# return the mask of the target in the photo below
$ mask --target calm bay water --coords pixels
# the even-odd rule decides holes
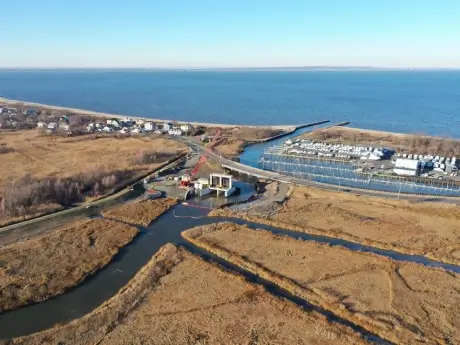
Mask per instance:
[[[116,71],[72,71],[68,70],[42,71],[17,71],[0,70],[0,96],[34,102],[136,116],[203,122],[262,125],[297,124],[327,119],[335,122],[349,120],[356,127],[404,132],[411,132],[460,137],[460,71],[232,71],[142,71],[138,70]]]

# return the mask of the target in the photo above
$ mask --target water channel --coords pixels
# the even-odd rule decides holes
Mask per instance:
[[[141,233],[133,242],[121,250],[114,260],[105,267],[76,287],[59,296],[52,298],[47,301],[0,314],[0,339],[7,339],[40,331],[51,327],[55,324],[69,321],[81,317],[94,309],[110,298],[132,278],[165,243],[172,243],[182,245],[206,259],[211,259],[228,268],[236,270],[250,280],[262,284],[274,294],[290,299],[294,302],[306,308],[314,308],[336,321],[352,326],[370,339],[378,339],[356,326],[335,316],[331,313],[312,306],[307,302],[293,296],[274,285],[228,263],[194,246],[181,237],[181,232],[191,227],[213,223],[219,221],[230,221],[240,224],[246,224],[253,228],[262,228],[275,233],[332,245],[343,246],[356,251],[372,252],[399,260],[416,262],[429,266],[440,267],[460,273],[460,266],[446,264],[434,261],[421,256],[403,254],[388,250],[383,250],[338,239],[286,230],[233,218],[207,218],[205,210],[181,205],[177,205],[173,209],[157,219],[147,228],[141,228]]]
[[[192,227],[209,224],[219,221],[228,221],[268,230],[274,233],[336,246],[342,246],[355,251],[369,252],[378,254],[402,261],[416,262],[431,267],[440,267],[460,274],[460,266],[445,264],[421,256],[404,254],[363,245],[344,240],[286,230],[233,218],[208,218],[206,208],[216,207],[216,201],[207,199],[190,201],[191,205],[205,206],[202,208],[189,207],[178,205],[156,220],[147,228],[140,228],[141,233],[128,245],[106,266],[77,286],[60,295],[45,301],[0,314],[0,339],[8,339],[41,331],[49,328],[58,323],[65,323],[83,316],[96,308],[116,294],[149,260],[165,243],[172,243],[183,246],[206,260],[213,260],[225,267],[241,274],[251,281],[262,285],[273,294],[288,299],[306,309],[314,309],[323,314],[328,318],[351,327],[365,336],[369,341],[381,344],[389,343],[353,324],[327,311],[312,305],[269,282],[227,262],[193,245],[182,238],[181,232]],[[23,227],[28,231],[48,226],[53,227],[75,217],[88,216],[100,212],[102,206],[90,209],[78,209],[70,215],[66,215]],[[271,143],[253,145],[241,154],[241,162],[252,166],[260,155]],[[241,202],[248,199],[252,194],[248,184],[241,183],[241,193],[229,202]],[[109,202],[105,207],[140,196],[138,190],[129,195]],[[308,132],[311,128],[304,128],[280,140]]]

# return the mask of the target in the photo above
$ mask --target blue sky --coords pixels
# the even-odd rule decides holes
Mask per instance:
[[[188,67],[309,66],[316,65],[410,67],[460,67],[460,0],[277,0],[144,0],[39,0],[2,0],[0,6],[3,19],[0,23],[0,67]]]

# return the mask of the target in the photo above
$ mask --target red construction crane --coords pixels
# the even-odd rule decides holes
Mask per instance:
[[[195,166],[191,171],[189,171],[190,180],[186,181],[182,179],[181,186],[188,186],[198,172],[201,166],[206,162],[207,158],[212,151],[213,148],[221,134],[222,130],[221,128],[218,128],[215,134],[209,143],[205,152],[200,158],[196,165]]]

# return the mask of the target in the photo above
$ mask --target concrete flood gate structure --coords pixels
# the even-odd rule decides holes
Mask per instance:
[[[233,178],[231,175],[216,173],[212,173],[211,175],[210,173],[209,184],[209,190],[213,191],[214,189],[217,193],[218,194],[223,193],[225,197],[227,197],[231,195],[236,191],[236,187],[233,186]]]
[[[233,178],[231,175],[214,173],[207,178],[199,178],[190,185],[184,186],[180,186],[180,181],[170,180],[164,180],[158,181],[152,185],[143,185],[146,190],[145,196],[151,198],[159,197],[163,194],[181,200],[186,200],[190,197],[195,196],[204,196],[210,194],[214,191],[216,191],[217,195],[222,194],[226,197],[233,195],[236,191],[237,187],[233,186]]]

